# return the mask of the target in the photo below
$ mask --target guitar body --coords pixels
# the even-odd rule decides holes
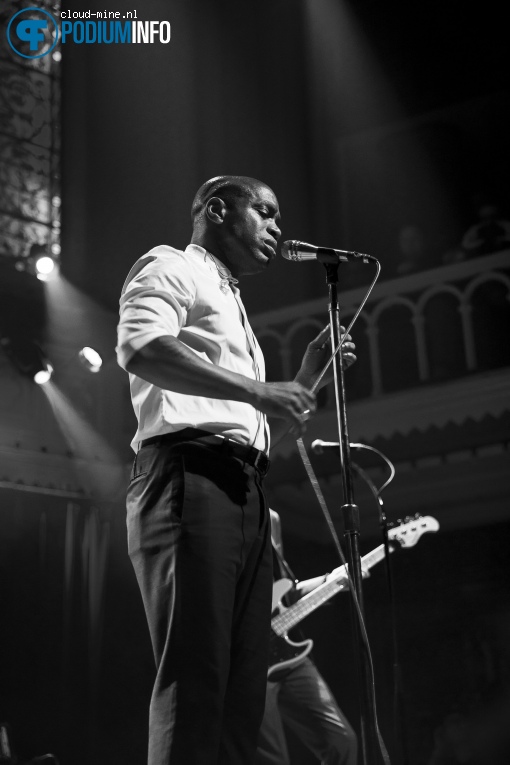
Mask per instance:
[[[310,652],[313,646],[313,641],[309,639],[299,642],[292,641],[284,631],[280,636],[271,626],[269,645],[269,659],[268,680],[276,681],[290,670],[300,664]],[[293,583],[288,579],[281,579],[273,584],[273,599],[272,608],[273,616],[283,614],[286,609],[282,602],[282,598],[292,589]]]
[[[277,635],[271,628],[269,647],[269,659],[268,680],[275,682],[285,675],[287,672],[300,664],[310,652],[313,646],[313,641],[308,639],[298,643],[293,641],[287,636],[283,637]]]

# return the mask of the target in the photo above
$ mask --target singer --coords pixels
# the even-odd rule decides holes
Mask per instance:
[[[143,597],[157,669],[149,715],[149,765],[249,765],[253,760],[264,707],[272,581],[270,521],[261,481],[267,471],[270,440],[267,415],[277,419],[271,433],[273,444],[289,429],[299,436],[317,405],[310,389],[330,354],[327,328],[309,345],[293,382],[265,383],[264,360],[248,321],[237,285],[238,280],[266,269],[274,258],[280,234],[280,214],[276,196],[265,183],[242,176],[219,176],[208,181],[199,188],[192,205],[192,239],[184,251],[161,245],[142,256],[131,269],[121,294],[117,352],[120,365],[129,372],[133,406],[139,423],[132,445],[136,453],[127,498],[128,549]],[[343,358],[347,366],[354,361],[354,346],[348,337]]]

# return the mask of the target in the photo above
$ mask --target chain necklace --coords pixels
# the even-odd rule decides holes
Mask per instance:
[[[226,295],[232,286],[238,284],[238,280],[233,277],[227,267],[218,265],[215,257],[210,253],[206,251],[203,261],[207,263],[208,259],[212,262],[215,267],[220,278],[220,290]]]

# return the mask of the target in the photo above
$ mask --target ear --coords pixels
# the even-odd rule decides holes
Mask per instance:
[[[208,219],[213,223],[217,225],[222,223],[227,212],[227,208],[223,200],[218,197],[211,197],[207,203],[205,210],[205,213]]]

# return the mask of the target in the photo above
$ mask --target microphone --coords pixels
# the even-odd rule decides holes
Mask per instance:
[[[340,445],[339,442],[332,442],[324,441],[320,439],[317,439],[311,443],[311,450],[316,454],[321,454],[325,451],[333,449],[338,450]],[[358,443],[350,443],[349,445],[351,449],[358,449],[362,446]]]
[[[338,450],[339,446],[340,446],[339,442],[332,442],[324,441],[320,439],[317,439],[312,442],[311,446],[311,450],[316,454],[322,454],[325,450],[329,450],[333,449]]]
[[[340,262],[347,262],[351,260],[360,260],[365,263],[369,261],[378,261],[372,256],[357,252],[331,248],[319,247],[308,243],[295,240],[288,240],[283,243],[281,250],[282,256],[286,259],[296,261],[318,260],[321,262],[335,263]]]

